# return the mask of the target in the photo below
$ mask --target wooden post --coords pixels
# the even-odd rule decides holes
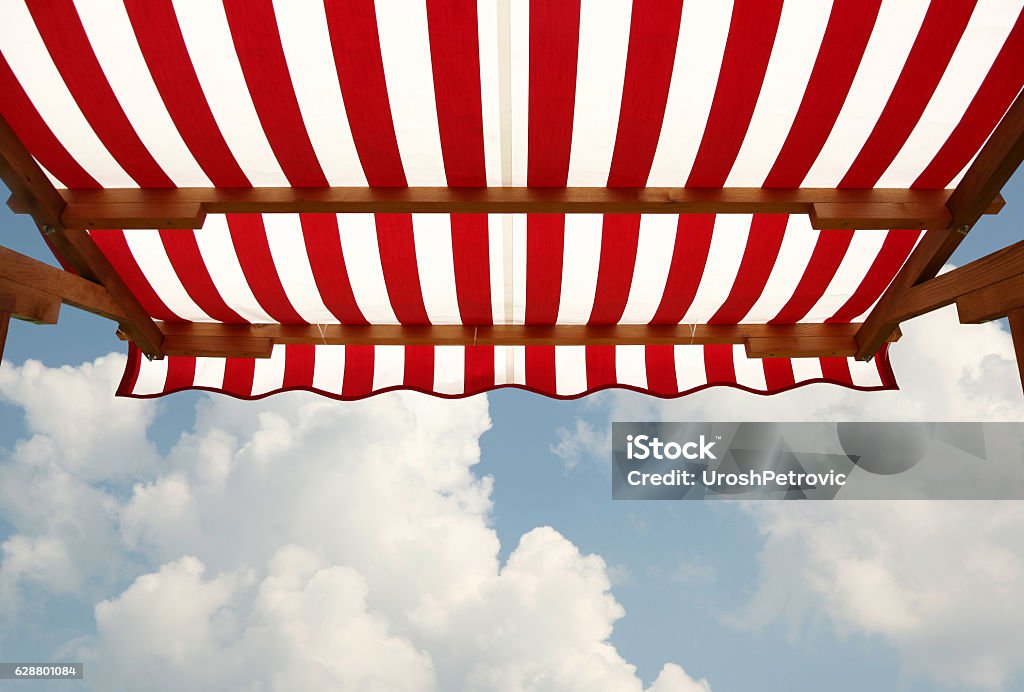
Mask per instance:
[[[0,312],[0,363],[2,361],[5,343],[8,335],[11,314],[4,312]]]
[[[1011,334],[1013,341],[1016,357],[1021,379],[1022,387],[1024,389],[1024,308],[1018,308],[1013,310],[1007,315]]]

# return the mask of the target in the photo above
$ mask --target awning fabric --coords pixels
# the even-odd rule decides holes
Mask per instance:
[[[502,2],[495,0],[437,2],[308,0],[13,0],[0,6],[0,112],[57,187],[65,188],[413,186],[948,188],[954,186],[1024,85],[1024,0],[941,1],[817,0]],[[151,317],[167,322],[322,324],[785,324],[860,321],[878,300],[920,238],[918,230],[812,231],[805,217],[778,215],[583,215],[211,214],[200,231],[97,230],[91,235]],[[399,387],[455,397],[509,384],[566,398],[612,385],[673,397],[715,383],[769,393],[820,380],[865,389],[895,387],[885,350],[870,364],[843,359],[750,360],[735,346],[277,346],[270,359],[140,358],[133,346],[121,394],[145,397],[196,386],[247,398],[294,387],[349,399]]]

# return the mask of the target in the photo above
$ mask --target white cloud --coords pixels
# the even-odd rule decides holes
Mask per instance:
[[[0,392],[27,409],[31,441],[20,444],[0,467],[6,481],[0,511],[15,527],[0,564],[0,597],[16,602],[17,592],[31,583],[95,605],[95,634],[64,645],[87,660],[96,689],[295,690],[643,690],[635,668],[608,642],[614,623],[625,613],[612,594],[608,567],[599,556],[585,555],[551,527],[528,531],[503,566],[492,521],[491,479],[472,472],[480,457],[479,438],[490,426],[486,397],[444,402],[417,394],[392,394],[349,405],[301,394],[281,395],[257,402],[201,398],[194,425],[161,460],[144,434],[156,414],[151,403],[110,399],[122,359],[112,356],[78,368],[47,369],[37,364],[3,368]],[[90,405],[62,407],[69,429],[53,425],[40,413],[65,382]],[[709,690],[673,664],[664,667],[651,689],[666,692]],[[110,420],[110,436],[98,434]]]
[[[839,501],[828,503],[767,503],[751,512],[767,540],[760,558],[757,595],[737,616],[737,622],[757,628],[782,617],[796,627],[807,617],[824,615],[839,632],[881,636],[899,651],[908,672],[952,686],[996,689],[1024,669],[1024,512],[1019,503],[931,503],[922,501],[859,503]],[[569,437],[560,443],[567,449],[583,449],[610,420],[754,421],[875,420],[1024,420],[1019,377],[1010,335],[997,324],[960,325],[952,306],[903,324],[904,337],[890,352],[901,391],[868,393],[819,384],[769,397],[754,396],[726,388],[715,388],[668,402],[624,392],[606,394],[601,424],[583,420],[578,442]],[[992,472],[1020,474],[1012,463],[992,463]]]
[[[752,510],[765,537],[757,592],[749,604],[735,616],[738,623],[757,628],[780,617],[798,629],[806,616],[823,613],[839,631],[880,636],[899,649],[908,672],[959,688],[1001,689],[1011,676],[1024,672],[1024,539],[1024,506],[1016,502],[913,502],[763,503]]]

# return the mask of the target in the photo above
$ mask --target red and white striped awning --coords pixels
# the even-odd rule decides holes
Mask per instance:
[[[735,0],[534,2],[359,0],[11,0],[0,5],[0,113],[57,187],[65,188],[415,186],[885,188],[941,189],[954,186],[1024,85],[1024,0]],[[917,230],[816,231],[802,215],[658,215],[211,214],[200,231],[100,230],[90,234],[152,318],[169,322],[450,325],[856,323],[873,307],[920,238]],[[673,397],[714,383],[768,393],[819,380],[865,389],[896,386],[884,352],[870,364],[840,358],[748,360],[740,347],[718,346],[338,346],[278,345],[269,359],[141,359],[134,349],[120,394],[147,397],[194,386],[249,397],[300,387],[347,399],[401,387],[455,397],[509,384],[567,398],[614,385]]]

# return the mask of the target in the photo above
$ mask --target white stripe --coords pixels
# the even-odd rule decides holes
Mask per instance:
[[[804,187],[835,187],[847,172],[875,126],[891,94],[920,28],[928,6],[927,0],[888,0],[883,2],[859,67],[843,106],[826,142],[803,182]]]
[[[404,0],[375,0],[377,27],[385,77],[397,142],[408,184],[412,186],[443,186],[447,184],[441,152],[429,42],[429,37],[425,2],[408,2]]]
[[[527,216],[523,214],[512,215],[513,297],[512,324],[521,324],[525,323],[527,260]]]
[[[682,320],[683,324],[706,323],[729,297],[736,279],[749,235],[752,216],[745,214],[721,214],[716,216],[707,262],[693,301]]]
[[[679,218],[675,215],[661,214],[649,214],[641,217],[638,239],[637,254],[629,294],[620,322],[622,324],[647,324],[653,319],[664,295],[674,249]]]
[[[343,254],[355,301],[363,315],[370,324],[398,324],[387,290],[380,257],[375,220],[373,214],[337,214]]]
[[[193,384],[197,387],[206,387],[218,390],[223,390],[224,386],[224,379],[226,367],[226,358],[197,357],[195,363],[195,374],[193,380]]]
[[[556,320],[558,324],[584,324],[588,321],[594,304],[600,261],[603,215],[597,214],[566,214],[565,219],[564,244],[559,302],[559,307]]]
[[[628,385],[644,389],[648,386],[646,367],[646,350],[644,345],[616,345],[615,350],[615,360],[616,382],[622,385]]]
[[[326,392],[338,395],[342,394],[345,368],[345,347],[340,345],[315,345],[313,384],[314,388]]]
[[[503,385],[508,383],[506,366],[508,355],[507,350],[508,346],[495,346],[493,350],[494,354],[494,364],[495,386]]]
[[[794,375],[795,383],[799,384],[811,380],[823,378],[820,359],[816,358],[805,357],[803,358],[793,358],[790,360]]]
[[[508,347],[511,351],[513,368],[512,373],[512,378],[511,383],[526,385],[526,371],[525,346],[514,346]]]
[[[139,395],[159,394],[165,392],[168,367],[168,358],[151,361],[140,355],[139,371],[132,393]]]
[[[571,186],[606,186],[617,133],[630,32],[632,4],[629,0],[585,0],[581,3],[573,130],[567,184]]]
[[[555,354],[555,376],[556,382],[555,393],[564,396],[569,396],[581,393],[587,389],[586,346],[556,346],[554,350]]]
[[[529,117],[529,38],[530,34],[529,15],[529,2],[520,0],[511,2],[510,20],[511,34],[511,78],[512,170],[512,186],[525,186],[527,182],[528,147],[529,135],[528,123]]]
[[[878,182],[877,187],[909,187],[929,163],[948,138],[973,100],[1013,25],[1011,18],[1019,15],[1022,5],[1021,0],[980,0],[948,65],[920,119],[900,151]]]
[[[733,345],[733,358],[737,384],[739,384],[761,392],[767,391],[766,377],[762,359],[748,358],[743,345]]]
[[[854,232],[850,245],[831,281],[822,296],[800,322],[821,322],[833,316],[836,311],[845,304],[862,282],[884,243],[888,232],[872,230]]]
[[[337,319],[325,305],[315,281],[307,252],[299,216],[295,214],[262,214],[270,251],[278,278],[289,301],[299,315],[308,323],[337,323]]]
[[[462,394],[465,390],[465,346],[435,346],[434,351],[434,370],[433,391],[442,394]]]
[[[693,164],[707,121],[716,88],[731,21],[732,2],[712,0],[704,2],[683,2],[680,31],[662,128],[647,184],[651,186],[679,186],[685,183]]]
[[[690,390],[707,384],[707,379],[703,346],[676,345],[674,350],[677,384],[679,392],[686,392]]]
[[[142,273],[151,285],[158,296],[171,311],[182,320],[198,322],[214,322],[190,297],[171,264],[161,240],[159,231],[146,229],[123,232],[127,245]],[[186,233],[190,231],[176,231]]]
[[[820,233],[812,229],[807,216],[802,214],[794,214],[789,217],[778,256],[761,295],[744,318],[739,321],[751,323],[765,323],[774,318],[792,298],[808,266]]]
[[[487,216],[488,230],[488,244],[490,295],[493,324],[505,324],[505,309],[504,244],[502,228],[502,215],[490,214]]]
[[[21,0],[3,2],[0,12],[0,49],[21,86],[49,128],[74,159],[103,187],[138,187],[137,183],[123,170],[96,135],[82,113],[55,66],[27,8]]]
[[[293,88],[308,136],[328,183],[333,186],[366,186],[366,179],[353,140],[339,83],[322,0],[274,0],[274,8],[283,50]]]
[[[404,362],[405,352],[403,346],[392,345],[374,346],[374,355],[372,391],[378,391],[385,388],[399,386],[404,383]]]
[[[462,324],[456,286],[450,214],[414,214],[412,218],[416,261],[425,310],[431,324]]]
[[[269,358],[254,358],[253,384],[251,394],[255,396],[275,391],[283,387],[286,362],[287,348],[282,345],[275,345]]]
[[[486,181],[488,186],[502,186],[501,153],[501,118],[499,102],[498,17],[496,0],[477,0],[478,43],[479,49],[481,96],[483,135]]]
[[[851,380],[854,385],[864,387],[880,387],[883,383],[878,367],[878,363],[874,360],[868,361],[859,361],[855,359],[848,359],[848,362],[851,375]]]
[[[195,238],[204,264],[216,289],[226,304],[247,321],[254,323],[272,323],[277,322],[265,312],[255,297],[242,270],[232,240],[225,215],[208,215],[202,229],[195,230]]]
[[[253,186],[290,186],[275,157],[260,123],[235,50],[223,4],[216,2],[195,2],[188,0],[173,0],[176,16],[192,63],[210,109],[231,152]]]
[[[799,107],[818,53],[830,15],[831,3],[821,0],[790,0],[782,4],[782,12],[772,51],[758,98],[745,138],[725,184],[726,187],[761,187],[785,141]]]
[[[148,151],[177,187],[210,187],[212,184],[185,144],[170,116],[156,87],[141,51],[124,5],[117,0],[76,0],[77,10],[96,57],[108,82],[131,125]]]

